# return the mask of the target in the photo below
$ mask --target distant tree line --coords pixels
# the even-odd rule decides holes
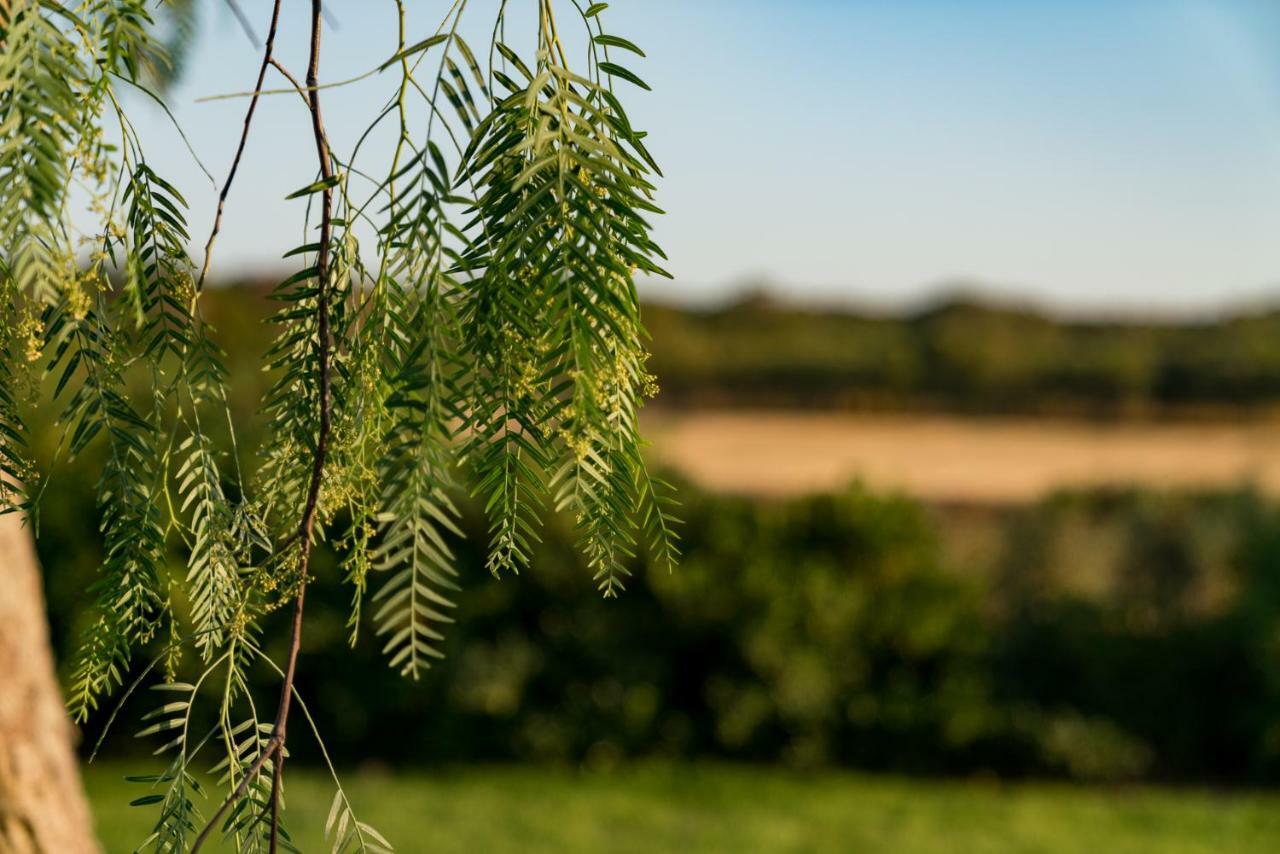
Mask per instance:
[[[661,388],[655,405],[670,407],[782,407],[845,411],[953,411],[980,414],[1051,414],[1099,418],[1212,417],[1264,414],[1280,408],[1280,308],[1238,312],[1200,321],[1077,320],[1055,318],[1046,313],[965,298],[949,299],[911,313],[891,314],[792,307],[756,296],[717,308],[696,309],[647,303],[643,314],[654,339],[649,367]],[[249,368],[255,353],[239,343],[258,339],[267,287],[249,281],[232,288],[213,288],[206,297],[211,320],[228,348],[232,371]],[[263,304],[228,298],[246,288],[263,292]],[[245,408],[257,405],[246,396]]]
[[[949,300],[916,312],[892,316],[786,307],[758,297],[716,309],[688,310],[662,305],[648,307],[645,316],[656,343],[650,367],[662,384],[662,405],[799,407],[844,410],[954,410],[978,413],[1047,413],[1093,417],[1191,416],[1266,410],[1280,404],[1280,309],[1243,312],[1201,322],[1157,322],[1055,319],[1047,314],[967,299]]]

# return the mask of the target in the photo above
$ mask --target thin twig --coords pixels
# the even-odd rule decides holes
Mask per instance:
[[[333,170],[320,104],[320,93],[317,87],[321,44],[323,13],[323,0],[312,0],[310,56],[306,78],[314,139],[321,175],[326,184],[322,192],[321,221],[316,262],[317,304],[317,368],[319,387],[319,427],[306,503],[299,526],[300,551],[298,592],[295,602],[289,652],[273,736],[278,743],[277,754],[272,768],[270,847],[271,854],[277,853],[279,827],[279,801],[287,726],[301,635],[305,596],[313,539],[312,535],[326,460],[331,420],[329,298],[328,287],[330,243],[332,238]]]
[[[309,96],[307,91],[302,85],[288,70],[285,66],[273,57],[269,62],[295,89],[309,108]]]
[[[246,147],[252,121],[263,86],[267,69],[272,57],[274,42],[277,31],[281,8],[281,0],[274,0],[273,9],[263,56],[254,91],[244,118],[242,131],[234,158],[226,180],[220,193],[214,221],[210,235],[206,243],[203,262],[197,285],[197,291],[202,289],[210,267],[213,246],[221,227],[225,204]]]
[[[294,90],[289,88],[272,88],[274,89],[250,90],[210,95],[196,98],[194,103],[201,104],[233,99],[250,98],[256,95],[270,96],[291,94]],[[362,81],[379,74],[385,69],[381,65],[351,77],[323,84],[317,84],[307,89],[325,89],[339,88]]]

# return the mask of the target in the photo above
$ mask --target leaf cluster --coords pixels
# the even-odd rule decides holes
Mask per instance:
[[[531,52],[523,57],[507,30],[505,2],[498,7],[486,69],[462,35],[466,0],[454,2],[435,34],[410,43],[403,22],[389,59],[363,79],[391,80],[394,92],[350,154],[333,150],[317,131],[323,167],[316,181],[292,194],[312,238],[284,255],[300,266],[274,289],[273,339],[262,360],[272,382],[259,410],[268,427],[252,473],[241,474],[222,352],[201,308],[183,194],[152,168],[118,94],[127,85],[164,104],[154,89],[178,64],[191,4],[166,4],[159,22],[142,0],[13,0],[0,8],[0,277],[0,500],[38,521],[40,479],[30,461],[23,412],[44,375],[64,429],[59,454],[103,453],[98,503],[104,560],[69,690],[72,714],[81,721],[129,678],[141,650],[164,646],[142,675],[163,664],[167,701],[148,716],[140,736],[159,736],[169,763],[134,804],[160,807],[151,850],[184,851],[208,819],[245,852],[275,846],[276,766],[284,761],[283,726],[259,715],[248,676],[250,667],[277,667],[258,646],[265,617],[306,590],[312,550],[327,540],[352,588],[351,641],[370,622],[393,668],[415,679],[439,656],[454,606],[459,489],[471,488],[490,514],[489,570],[498,575],[527,567],[543,510],[566,510],[578,521],[580,544],[604,597],[623,591],[628,560],[643,546],[669,566],[678,556],[667,487],[646,472],[637,414],[652,386],[634,276],[666,274],[651,232],[657,167],[614,87],[649,87],[609,53],[644,56],[636,44],[602,30],[603,4],[575,8],[584,28],[585,63],[573,65],[550,0],[539,0]],[[336,851],[379,851],[390,846],[355,817],[339,786],[328,825]],[[219,747],[222,757],[210,769],[231,794],[228,809],[201,816],[198,756]],[[391,160],[370,166],[364,144],[384,122],[398,130]],[[217,696],[215,722],[205,734],[191,731],[201,695]],[[71,201],[75,189],[87,190],[94,226],[82,234]],[[196,679],[178,682],[186,649],[198,659]],[[295,90],[314,111],[318,91]]]

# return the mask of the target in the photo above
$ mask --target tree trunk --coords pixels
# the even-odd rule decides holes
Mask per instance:
[[[54,668],[38,568],[29,533],[16,513],[0,517],[0,854],[89,854],[100,850],[93,836],[91,818],[81,784],[73,747],[74,731],[66,715]]]

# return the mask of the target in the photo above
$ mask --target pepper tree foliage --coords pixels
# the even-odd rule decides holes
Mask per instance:
[[[526,0],[529,26],[508,33],[508,0],[490,2],[491,42],[479,56],[461,36],[468,0],[451,2],[437,31],[410,39],[403,0],[394,0],[399,39],[364,77],[384,81],[390,96],[350,154],[331,149],[323,128],[316,71],[323,9],[312,2],[312,65],[304,85],[271,55],[280,13],[276,2],[262,67],[278,71],[284,88],[252,93],[301,98],[312,114],[319,179],[295,193],[309,239],[285,253],[299,268],[279,285],[263,365],[274,379],[261,408],[266,433],[252,471],[240,471],[221,349],[200,305],[213,239],[197,276],[181,191],[153,170],[121,100],[125,91],[158,101],[193,21],[191,2],[0,0],[0,499],[38,522],[42,475],[31,462],[23,416],[34,407],[54,407],[62,430],[60,457],[100,448],[104,461],[97,492],[104,563],[68,689],[71,714],[82,722],[106,700],[152,680],[160,701],[138,735],[156,738],[163,768],[137,779],[144,791],[134,803],[157,809],[154,832],[139,849],[167,852],[198,848],[215,833],[245,852],[290,845],[277,819],[289,705],[307,708],[291,679],[312,548],[327,539],[352,590],[351,641],[369,624],[395,670],[415,678],[438,656],[458,588],[450,540],[459,535],[457,496],[468,487],[482,500],[491,521],[488,566],[494,574],[516,573],[529,561],[540,511],[551,506],[577,518],[582,549],[605,597],[623,590],[628,559],[641,547],[668,566],[678,557],[666,487],[645,470],[636,412],[652,389],[634,280],[636,273],[665,275],[649,229],[657,167],[619,100],[629,86],[649,87],[621,62],[644,55],[636,45],[603,29],[604,3]],[[335,851],[382,851],[391,845],[355,816],[335,775],[336,794],[326,830]],[[290,661],[274,662],[263,653],[264,617],[287,604],[295,609]],[[283,685],[274,716],[249,683],[254,666],[279,674]],[[362,153],[376,128],[390,126],[396,139],[388,160]],[[581,23],[572,39],[556,23],[563,6]],[[223,791],[207,794],[201,781],[211,771]],[[188,555],[181,569],[166,559],[172,547]]]

